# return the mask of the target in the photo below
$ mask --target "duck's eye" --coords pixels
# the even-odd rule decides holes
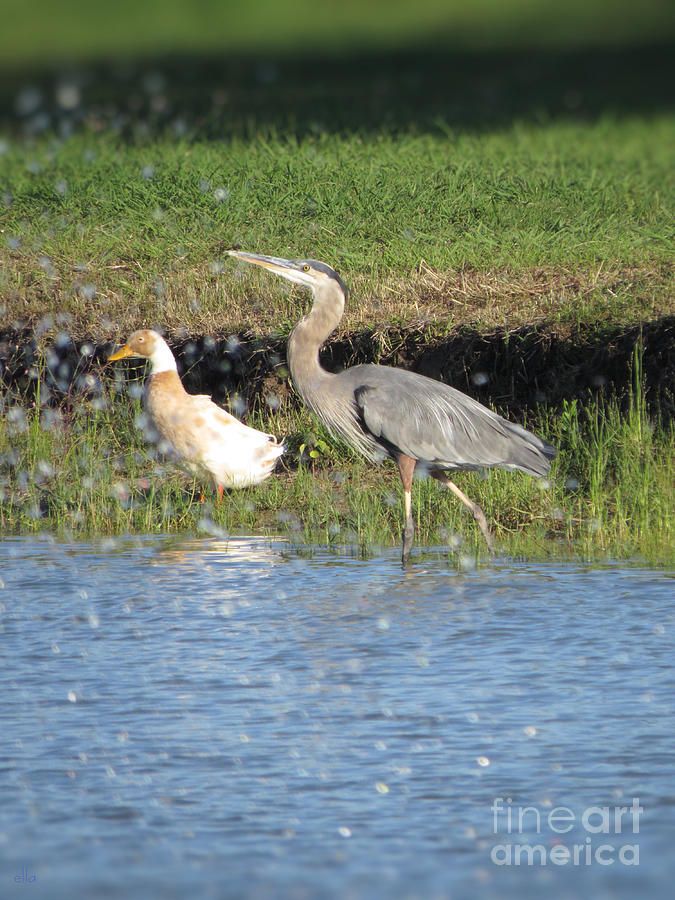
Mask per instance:
[[[307,264],[303,264],[302,268],[303,272],[309,272],[310,270],[310,266]]]

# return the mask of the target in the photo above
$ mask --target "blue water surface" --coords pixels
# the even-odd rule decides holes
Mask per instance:
[[[17,539],[0,542],[0,896],[71,897],[431,898],[480,897],[669,897],[675,872],[675,683],[673,646],[675,573],[634,567],[498,562],[487,568],[458,572],[440,555],[428,554],[403,572],[396,550],[366,561],[318,552],[303,557],[281,540],[152,537],[88,543]]]

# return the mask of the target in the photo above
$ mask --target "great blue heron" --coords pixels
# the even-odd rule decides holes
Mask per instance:
[[[169,450],[173,452],[193,474],[212,477],[221,500],[224,488],[239,488],[259,483],[271,474],[277,459],[284,453],[284,445],[278,443],[275,437],[247,426],[218,406],[207,395],[192,395],[186,392],[178,375],[176,361],[168,345],[156,331],[145,329],[133,332],[125,345],[109,357],[109,362],[129,357],[141,357],[150,360],[151,372],[146,394],[147,407],[154,426]]]
[[[492,552],[493,544],[483,511],[446,476],[446,470],[492,468],[519,469],[533,475],[544,476],[556,451],[553,446],[448,385],[410,371],[370,364],[359,365],[331,375],[319,362],[319,348],[338,325],[343,314],[348,287],[328,264],[310,259],[292,260],[231,250],[228,255],[262,267],[297,284],[312,289],[313,307],[294,327],[288,339],[287,358],[293,382],[298,393],[334,437],[340,438],[373,462],[388,457],[396,461],[404,491],[405,513],[402,556],[404,566],[408,561],[414,537],[411,497],[411,485],[416,464],[446,486],[470,509]]]

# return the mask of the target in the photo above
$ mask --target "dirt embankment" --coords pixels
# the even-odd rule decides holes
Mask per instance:
[[[675,315],[632,327],[580,328],[566,332],[528,325],[511,331],[499,329],[487,333],[464,327],[449,337],[437,338],[428,330],[394,330],[345,334],[332,339],[321,352],[324,365],[332,372],[358,363],[371,362],[404,367],[446,382],[488,404],[518,413],[544,403],[556,408],[565,400],[585,398],[599,389],[622,397],[636,381],[636,359],[652,411],[659,410],[665,422],[675,418]],[[237,393],[250,409],[275,397],[283,400],[293,396],[285,364],[285,339],[263,338],[242,334],[237,338],[195,337],[172,345],[188,391],[208,393],[221,403]],[[55,402],[100,390],[101,382],[114,376],[105,364],[112,345],[37,336],[32,332],[0,331],[0,388],[32,401],[39,383],[43,403],[46,389]]]

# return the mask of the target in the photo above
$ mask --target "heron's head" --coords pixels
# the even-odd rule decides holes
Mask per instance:
[[[130,357],[139,357],[150,358],[166,344],[158,333],[149,329],[143,329],[132,333],[125,344],[117,351],[110,356],[108,361],[114,361]]]
[[[347,287],[335,270],[325,263],[316,260],[306,259],[293,260],[249,253],[235,250],[229,250],[228,254],[233,257],[252,264],[260,266],[294,283],[308,287],[315,293],[320,292],[323,287],[336,283],[346,298],[347,292]]]

